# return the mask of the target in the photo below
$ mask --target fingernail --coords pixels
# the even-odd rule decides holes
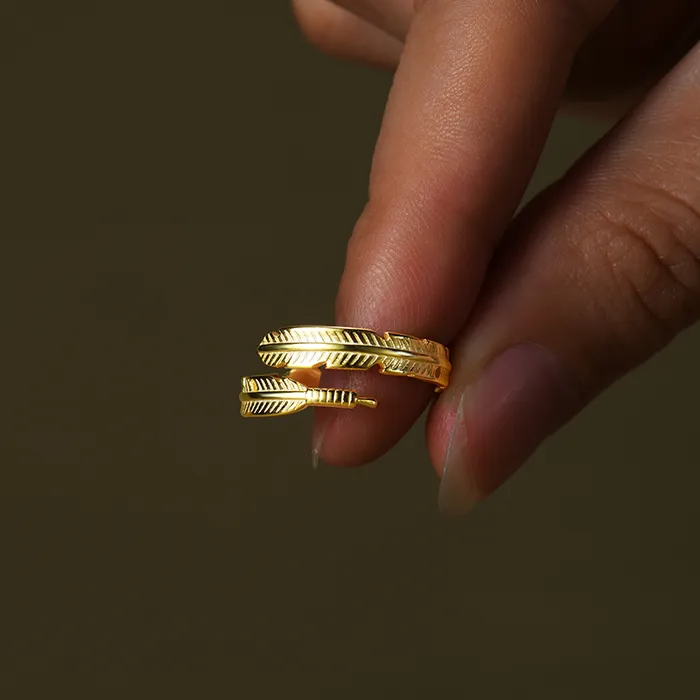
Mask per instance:
[[[440,511],[448,515],[455,516],[467,514],[483,497],[471,480],[470,472],[466,467],[466,444],[467,438],[464,428],[464,407],[466,394],[462,394],[459,400],[448,440],[445,458],[439,491],[438,504]]]
[[[321,421],[316,420],[312,436],[312,449],[311,453],[312,467],[314,470],[318,469],[319,463],[319,457],[327,431],[332,418],[328,418]]]
[[[478,379],[464,390],[454,410],[454,418],[448,440],[439,495],[439,510],[450,515],[463,515],[508,479],[548,436],[570,419],[582,404],[575,380],[551,352],[536,344],[522,344],[510,348],[488,364]]]
[[[336,409],[330,408],[315,408],[311,445],[312,443],[311,456],[312,467],[314,470],[318,469],[321,451],[330,426],[337,418]],[[332,382],[332,387],[339,389],[347,389],[348,379],[343,373],[339,377],[335,377]],[[329,386],[323,381],[327,379],[319,372],[317,376],[314,380],[314,386]]]

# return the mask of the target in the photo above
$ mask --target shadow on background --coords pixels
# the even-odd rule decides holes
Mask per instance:
[[[254,347],[265,332],[288,323],[329,323],[348,234],[364,202],[369,162],[390,77],[318,57],[300,40],[285,4],[218,2],[5,2],[0,14],[2,292],[3,350],[0,528],[0,693],[3,698],[312,698],[421,698],[449,696],[564,698],[675,697],[696,677],[698,612],[697,406],[700,333],[692,333],[600,400],[542,450],[518,477],[464,522],[448,524],[436,513],[437,482],[424,451],[420,427],[376,466],[356,471],[310,470],[307,414],[278,421],[246,422],[238,417],[238,376],[259,369]],[[558,123],[534,187],[554,177],[597,134],[596,126],[564,119]]]

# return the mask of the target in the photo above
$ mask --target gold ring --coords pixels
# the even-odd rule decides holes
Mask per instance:
[[[321,369],[368,370],[376,366],[382,374],[415,378],[435,385],[437,393],[447,387],[451,368],[448,349],[440,343],[408,335],[388,332],[382,335],[368,329],[321,326],[294,326],[280,329],[265,336],[258,347],[258,354],[265,365],[288,370],[286,375],[264,375],[242,378],[240,398],[242,416],[247,417],[277,416],[295,413],[309,406],[333,407],[351,409],[357,406],[377,407],[376,398],[360,397],[352,390],[318,388]]]

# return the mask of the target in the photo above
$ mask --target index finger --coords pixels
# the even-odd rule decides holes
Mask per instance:
[[[539,156],[564,89],[574,55],[590,30],[612,9],[615,0],[430,0],[422,3],[412,24],[390,96],[372,167],[369,202],[351,238],[337,302],[338,324],[411,334],[448,344],[466,321],[494,249],[518,205]],[[422,412],[430,397],[430,389],[417,382],[369,374],[353,377],[352,387],[379,399],[378,409],[340,415],[319,409],[314,432],[314,453],[330,464],[355,465],[373,460],[394,445]]]

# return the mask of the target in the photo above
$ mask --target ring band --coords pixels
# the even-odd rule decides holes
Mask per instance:
[[[325,389],[310,387],[288,375],[300,374],[294,370],[305,370],[315,378],[320,377],[320,369],[353,370],[368,370],[376,366],[382,374],[414,378],[434,385],[437,393],[448,387],[451,368],[448,349],[441,343],[408,335],[388,332],[383,335],[367,329],[326,326],[294,326],[280,329],[265,336],[258,347],[258,353],[263,363],[274,368],[285,368],[288,376],[270,375],[243,377],[241,387],[241,414],[245,417],[284,415],[295,413],[309,406],[352,408],[360,405],[374,408],[377,404],[376,398],[360,397],[353,390]]]
[[[304,368],[319,368],[347,370],[367,370],[377,365],[382,374],[407,376],[435,384],[439,391],[448,385],[450,369],[449,353],[446,347],[434,341],[396,333],[387,333],[383,336],[371,330],[366,329],[325,326],[295,326],[281,329],[265,336],[258,348],[259,357],[266,365],[277,368],[299,369]]]

